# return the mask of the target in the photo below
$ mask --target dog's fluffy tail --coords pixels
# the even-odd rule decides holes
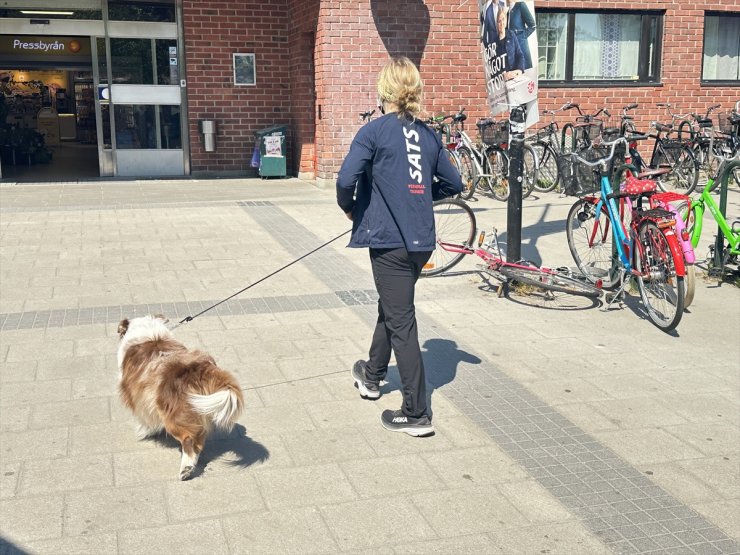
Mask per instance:
[[[228,388],[217,391],[209,395],[189,394],[189,400],[195,411],[200,414],[210,416],[215,426],[230,431],[242,411],[243,401],[241,390]]]

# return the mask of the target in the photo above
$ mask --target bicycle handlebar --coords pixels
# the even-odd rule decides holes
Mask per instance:
[[[600,165],[605,162],[610,161],[614,156],[617,144],[622,143],[628,144],[628,139],[624,137],[619,137],[612,141],[602,141],[600,144],[604,146],[611,146],[611,150],[609,155],[598,159],[594,161],[590,161],[580,156],[575,152],[571,152],[571,159],[574,161],[580,162],[590,167],[595,167]],[[630,138],[630,140],[638,140],[642,137],[639,135],[635,135]]]
[[[365,120],[369,120],[370,117],[374,114],[376,110],[374,109],[372,109],[372,110],[360,113],[360,116],[363,121]]]
[[[714,127],[709,128],[710,140],[708,152],[710,158],[715,158],[723,162],[729,162],[740,159],[740,150],[737,151],[734,156],[725,156],[722,154],[717,154],[714,148],[714,141],[715,131]]]

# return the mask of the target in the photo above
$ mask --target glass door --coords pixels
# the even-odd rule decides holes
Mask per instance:
[[[106,20],[106,37],[98,40],[98,100],[101,126],[99,130],[101,155],[101,170],[112,171],[106,175],[127,176],[177,176],[185,174],[185,147],[183,137],[187,119],[182,109],[184,92],[180,79],[181,50],[178,29],[175,19],[175,3],[166,1],[141,3],[108,1]]]

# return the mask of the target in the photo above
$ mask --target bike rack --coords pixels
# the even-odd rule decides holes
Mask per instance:
[[[729,176],[732,175],[734,169],[740,167],[740,160],[734,160],[726,166],[720,180],[720,197],[719,210],[723,218],[726,219],[727,203]],[[724,266],[724,261],[723,256],[724,248],[724,237],[721,227],[718,228],[714,252],[714,264],[715,268],[719,268],[722,273]]]

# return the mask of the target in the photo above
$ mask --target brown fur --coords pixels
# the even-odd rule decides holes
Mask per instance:
[[[146,431],[152,433],[162,428],[181,443],[183,454],[196,461],[202,450],[207,436],[213,426],[211,416],[197,412],[189,401],[189,394],[208,395],[225,390],[233,392],[237,400],[237,416],[243,407],[243,394],[233,375],[219,368],[213,358],[205,352],[187,349],[184,345],[170,337],[166,338],[159,337],[130,345],[124,353],[119,388],[122,401],[142,422]],[[119,334],[124,338],[129,324],[128,319],[119,324]],[[184,478],[181,466],[181,479],[189,477],[190,472]],[[230,429],[234,421],[226,423]]]

